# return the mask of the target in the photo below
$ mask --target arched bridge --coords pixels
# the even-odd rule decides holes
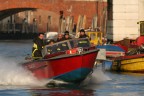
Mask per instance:
[[[100,0],[0,0],[0,21],[1,21],[5,18],[17,13],[29,10],[35,10],[39,9],[51,12],[56,16],[53,19],[54,23],[52,25],[53,28],[50,29],[58,29],[58,21],[57,17],[59,16],[59,12],[62,11],[64,12],[64,16],[73,16],[74,18],[74,23],[77,23],[79,14],[80,15],[85,15],[86,17],[86,25],[87,29],[90,25],[91,27],[93,17],[97,14],[98,14],[98,25],[100,25],[100,19],[101,21],[103,17],[101,15],[104,13],[102,12],[104,8],[105,6],[106,8],[107,4],[106,2],[97,2]],[[47,29],[47,19],[49,15],[48,13],[42,12],[37,18],[38,20],[38,17],[43,24],[38,23],[40,24],[37,26],[39,26],[38,30],[45,32]],[[6,28],[9,27],[8,26],[7,21],[5,25],[7,26],[7,27],[3,26],[5,24],[1,24],[1,29],[0,31],[3,31],[3,29],[7,32],[9,32],[10,28]],[[30,21],[33,22],[32,20]],[[12,24],[12,21],[11,22]]]
[[[90,21],[91,21],[92,16],[93,16],[97,13],[98,9],[97,10],[98,6],[98,3],[96,1],[98,0],[91,0],[93,1],[89,0],[0,0],[0,20],[10,15],[10,14],[14,14],[22,11],[28,10],[41,9],[51,11],[56,13],[59,14],[59,11],[62,10],[65,12],[65,15],[69,15],[70,14],[77,17],[78,15],[83,14],[87,16],[89,22]],[[101,5],[99,4],[100,5],[99,10],[99,15],[100,13]]]
[[[28,10],[41,9],[51,11],[58,13],[58,11],[67,9],[68,5],[67,7],[67,4],[64,4],[63,0],[0,0],[0,20],[6,17],[19,12]]]

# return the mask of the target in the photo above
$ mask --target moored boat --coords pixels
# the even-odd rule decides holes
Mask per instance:
[[[106,51],[106,57],[111,58],[111,57],[115,57],[124,56],[126,52],[125,50],[118,45],[110,45],[106,44],[108,45],[97,45],[96,48],[101,49],[105,49]]]
[[[43,59],[30,61],[23,64],[24,67],[32,72],[36,78],[37,77],[39,79],[50,79],[61,80],[67,82],[75,83],[79,83],[82,81],[92,72],[96,58],[97,54],[99,50],[94,47],[91,47],[89,40],[87,38],[84,38],[80,39],[75,39],[67,40],[53,44],[52,46],[50,45],[45,46],[43,52]]]
[[[113,62],[112,67],[111,67],[113,71],[126,72],[142,72],[143,74],[144,70],[144,54],[136,54],[138,55],[125,56],[119,57],[114,59]]]
[[[142,72],[140,73],[144,72],[144,60],[143,62],[144,58],[144,46],[142,45],[126,53],[126,55],[124,56],[117,57],[112,59],[112,65],[111,69],[114,71],[125,72]]]

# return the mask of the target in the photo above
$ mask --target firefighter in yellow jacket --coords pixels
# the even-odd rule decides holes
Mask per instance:
[[[44,44],[44,40],[43,42],[44,37],[44,33],[39,33],[37,38],[34,38],[33,42],[34,42],[32,49],[32,55],[33,59],[38,59],[42,58],[42,51]]]

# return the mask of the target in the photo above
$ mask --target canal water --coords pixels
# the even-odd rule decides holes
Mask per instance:
[[[47,87],[44,85],[48,82],[51,82],[51,80],[47,81],[40,81],[35,78],[30,72],[24,69],[19,65],[23,62],[24,62],[24,58],[29,54],[31,54],[32,40],[10,41],[6,40],[8,41],[0,41],[0,96],[144,96],[144,75],[142,74],[118,73],[113,73],[109,71],[102,70],[101,65],[96,68],[95,68],[91,76],[88,76],[84,82],[83,81],[81,85],[75,85],[60,81],[54,81],[55,83],[55,87],[51,86]]]

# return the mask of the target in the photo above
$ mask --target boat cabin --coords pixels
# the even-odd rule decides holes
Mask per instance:
[[[65,52],[70,53],[75,53],[74,50],[76,51],[76,49],[81,49],[82,50],[88,48],[92,47],[91,46],[90,42],[88,38],[74,38],[76,39],[72,39],[59,42],[55,43],[52,45],[48,45],[44,46],[42,53],[43,57],[46,55],[51,54],[59,53],[62,52],[67,53]],[[69,52],[72,51],[74,52]],[[71,51],[68,51],[69,50]]]

